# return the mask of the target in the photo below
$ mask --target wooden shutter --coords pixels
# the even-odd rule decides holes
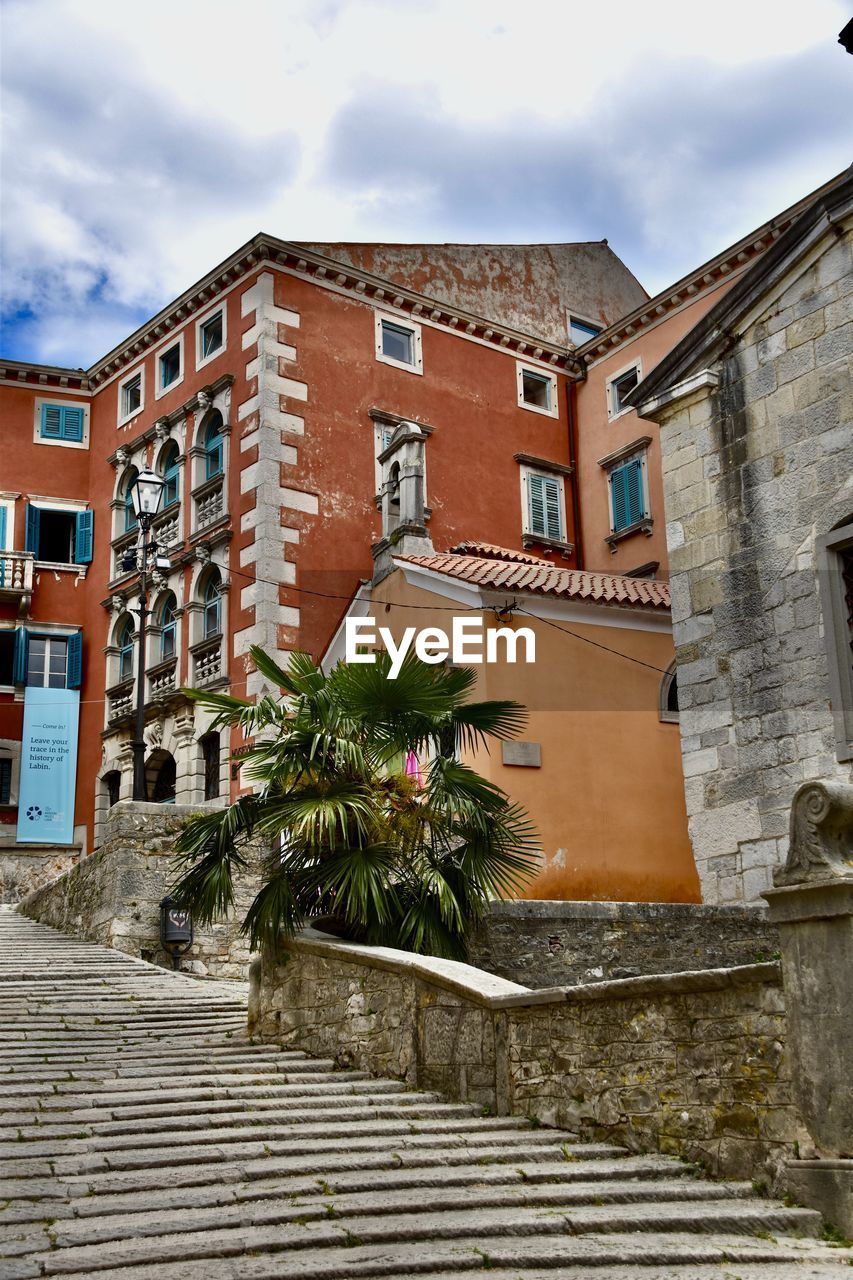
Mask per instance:
[[[0,554],[6,549],[7,515],[8,508],[4,505],[0,505]]]
[[[625,469],[623,465],[611,471],[610,480],[612,519],[613,532],[617,532],[627,526],[629,522],[627,511],[627,497],[625,481]]]
[[[41,421],[41,434],[44,439],[62,439],[62,410],[60,406],[44,404],[42,408]]]
[[[94,512],[89,510],[76,512],[75,550],[74,561],[79,564],[87,564],[92,562],[93,554],[93,524]]]
[[[527,477],[530,532],[545,535],[546,531],[545,498],[544,491],[545,476],[528,473]]]
[[[79,442],[83,440],[84,418],[84,410],[80,407],[66,406],[61,409],[61,437],[66,440]]]
[[[560,481],[555,477],[545,477],[543,485],[543,492],[545,508],[545,533],[547,537],[562,541],[563,535],[560,502]]]
[[[645,508],[643,476],[643,466],[641,458],[634,458],[624,465],[627,513],[627,524],[633,524],[643,519],[646,513]]]
[[[39,508],[27,503],[26,512],[25,550],[38,556],[39,536],[40,514]]]
[[[26,683],[28,672],[28,656],[29,636],[26,627],[18,627],[15,631],[13,661],[13,682],[17,685]]]
[[[67,653],[67,678],[66,682],[69,689],[79,689],[82,682],[82,631],[68,636]]]

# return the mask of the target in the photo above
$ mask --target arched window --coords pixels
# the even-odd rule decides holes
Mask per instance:
[[[126,531],[136,528],[138,523],[136,514],[134,510],[132,498],[131,487],[138,474],[137,468],[131,468],[128,472],[125,480],[124,489],[124,526]]]
[[[117,770],[112,770],[104,775],[102,781],[103,787],[106,795],[108,807],[112,808],[120,799],[121,773]]]
[[[176,609],[177,605],[176,598],[173,593],[169,593],[163,603],[160,615],[160,660],[165,661],[175,656],[176,651],[177,625]]]
[[[221,414],[217,411],[213,415],[205,430],[204,441],[205,465],[205,478],[209,479],[223,472],[223,438],[221,434],[222,418]]]
[[[166,508],[177,503],[180,497],[179,482],[179,465],[178,460],[180,455],[177,443],[173,441],[164,450],[161,461],[162,473],[165,483],[164,488],[162,506]]]
[[[176,763],[174,757],[166,751],[158,750],[151,757],[146,768],[146,772],[151,800],[156,803],[175,803],[176,793]]]
[[[389,485],[390,489],[389,500],[389,513],[393,516],[399,518],[400,514],[400,468],[399,464],[395,462],[390,468],[389,477]]]
[[[118,674],[120,682],[131,679],[133,674],[133,657],[135,633],[134,623],[130,618],[126,618],[120,626],[117,636],[118,652]]]
[[[676,664],[673,662],[667,670],[661,681],[659,693],[659,719],[664,722],[678,723],[680,718],[679,713],[677,674]]]
[[[214,570],[207,579],[203,594],[203,638],[205,639],[217,636],[221,633],[222,609],[221,594],[221,580],[218,571]]]
[[[216,732],[211,732],[202,737],[200,743],[204,767],[204,799],[208,800],[219,797],[220,792],[220,735]]]

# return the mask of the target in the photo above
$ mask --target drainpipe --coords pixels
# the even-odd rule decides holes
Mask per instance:
[[[582,569],[584,565],[583,537],[580,514],[579,481],[577,466],[576,431],[576,382],[567,383],[567,406],[569,462],[573,469],[571,487],[573,520],[575,539],[575,552],[577,568]]]

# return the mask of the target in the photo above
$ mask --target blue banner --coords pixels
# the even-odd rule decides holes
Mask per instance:
[[[79,690],[27,687],[25,691],[24,718],[18,810],[17,839],[19,843],[72,844],[74,828],[74,807],[78,744]]]

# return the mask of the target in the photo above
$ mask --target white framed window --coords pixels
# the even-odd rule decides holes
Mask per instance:
[[[89,404],[56,399],[36,398],[34,405],[34,443],[76,449],[89,449],[89,433],[90,411]]]
[[[557,380],[555,374],[517,362],[516,367],[518,405],[523,408],[556,418],[558,414]]]
[[[612,419],[629,410],[630,406],[624,404],[625,399],[639,383],[642,377],[642,368],[640,360],[636,360],[607,379],[606,384],[607,407],[608,417]]]
[[[138,415],[144,407],[145,385],[145,371],[144,366],[140,366],[118,382],[118,424],[121,425]]]
[[[227,344],[227,318],[224,304],[220,304],[217,308],[207,313],[196,322],[196,370],[201,368],[216,358],[224,351]]]
[[[651,514],[649,500],[647,454],[645,447],[628,456],[623,457],[607,469],[611,535],[634,527],[649,519]]]
[[[569,338],[570,342],[577,346],[581,346],[592,338],[597,336],[602,330],[602,326],[577,315],[569,314],[568,320]]]
[[[173,338],[155,353],[155,398],[158,399],[181,384],[184,378],[184,337],[182,333],[178,337]]]
[[[415,322],[392,315],[376,312],[375,317],[375,352],[377,360],[395,367],[419,374],[423,373],[421,326]]]
[[[521,484],[523,523],[523,533],[532,538],[540,538],[555,542],[566,542],[566,524],[565,497],[563,477],[555,473],[523,466],[521,472]]]

